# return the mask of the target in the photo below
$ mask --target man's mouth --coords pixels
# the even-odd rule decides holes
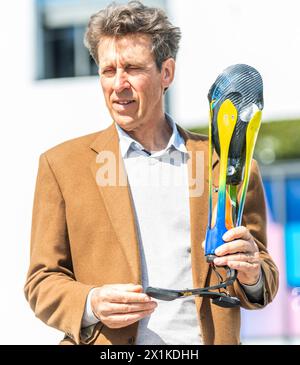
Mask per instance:
[[[115,101],[114,103],[121,105],[125,105],[125,106],[135,102],[134,100],[126,100],[122,101]]]

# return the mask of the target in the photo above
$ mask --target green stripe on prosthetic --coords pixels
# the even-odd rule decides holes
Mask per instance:
[[[249,181],[251,165],[252,159],[257,138],[261,123],[262,116],[262,112],[258,111],[249,122],[246,134],[246,152],[245,169],[243,182],[241,190],[241,197],[239,207],[237,222],[237,226],[240,226],[242,222],[242,218],[246,197]]]
[[[237,219],[237,185],[229,185],[228,190],[229,190],[229,194],[232,206],[232,215],[233,222],[234,226]]]

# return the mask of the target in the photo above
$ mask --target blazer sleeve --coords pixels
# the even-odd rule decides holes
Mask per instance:
[[[260,173],[257,162],[253,159],[251,170],[251,174],[246,199],[242,224],[248,228],[259,248],[264,285],[263,292],[263,301],[260,303],[254,303],[250,302],[238,280],[235,281],[233,286],[236,296],[240,299],[242,307],[246,309],[256,309],[263,308],[273,300],[278,290],[279,282],[279,272],[267,249],[266,216],[266,208],[264,190]]]
[[[80,337],[81,323],[87,296],[92,287],[76,281],[73,271],[68,234],[65,210],[65,203],[60,188],[49,163],[46,154],[42,154],[40,157],[33,206],[31,238],[30,263],[24,290],[25,296],[36,316],[48,325],[62,331],[76,343],[80,344]]]

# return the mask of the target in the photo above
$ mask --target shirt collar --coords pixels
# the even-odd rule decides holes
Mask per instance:
[[[166,113],[165,115],[168,123],[169,123],[172,129],[172,134],[166,148],[162,151],[159,151],[152,154],[153,157],[157,155],[161,155],[172,148],[174,148],[180,152],[187,153],[187,151],[184,140],[180,134],[176,125],[174,121],[171,116]],[[139,142],[135,140],[130,136],[119,126],[115,123],[119,138],[121,154],[123,158],[126,158],[129,150],[141,151],[145,149]]]

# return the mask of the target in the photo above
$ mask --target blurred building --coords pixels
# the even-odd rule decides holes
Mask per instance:
[[[300,209],[300,161],[281,161],[268,166],[261,166],[268,205],[268,242],[269,250],[279,269],[280,273],[280,286],[279,291],[274,301],[269,306],[262,310],[253,312],[245,311],[242,312],[243,335],[245,343],[256,343],[299,344],[300,332]]]

